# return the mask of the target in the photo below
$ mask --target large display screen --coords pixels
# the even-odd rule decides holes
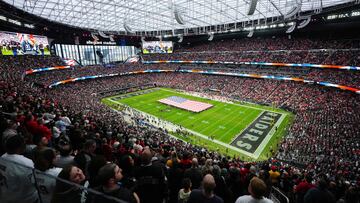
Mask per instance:
[[[50,55],[49,46],[48,40],[46,36],[42,36],[30,34],[0,31],[0,48],[2,55]]]
[[[144,54],[153,53],[172,53],[173,51],[173,45],[172,41],[144,41],[142,44],[142,51]]]

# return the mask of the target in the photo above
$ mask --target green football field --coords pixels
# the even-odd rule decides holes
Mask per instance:
[[[115,109],[120,110],[119,105],[125,105],[144,113],[158,118],[184,128],[190,135],[185,135],[182,133],[171,132],[172,135],[185,141],[196,145],[200,145],[233,156],[238,156],[243,159],[248,160],[262,160],[268,158],[271,154],[270,152],[276,150],[277,144],[285,133],[287,127],[291,121],[292,115],[288,112],[282,110],[269,107],[251,104],[235,103],[228,103],[197,97],[171,89],[163,88],[155,88],[153,89],[109,97],[102,100],[102,102]],[[160,103],[158,100],[170,97],[176,96],[213,105],[213,107],[198,113],[188,111]],[[259,129],[264,129],[260,134]],[[274,114],[278,117],[275,119]],[[247,139],[250,144],[247,144]]]

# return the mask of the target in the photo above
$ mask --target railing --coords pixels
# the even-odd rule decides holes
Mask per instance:
[[[47,203],[51,201],[54,192],[55,184],[63,184],[67,187],[67,191],[76,191],[79,198],[79,203],[89,202],[88,198],[108,200],[118,203],[125,203],[127,202],[92,189],[88,188],[88,184],[87,180],[83,186],[45,173],[34,168],[25,165],[18,162],[0,157],[0,202],[30,202]],[[65,192],[61,194],[65,197],[65,196]]]
[[[281,192],[279,188],[273,186],[272,188],[271,199],[272,199],[274,203],[288,203],[290,202],[288,197],[283,193]]]

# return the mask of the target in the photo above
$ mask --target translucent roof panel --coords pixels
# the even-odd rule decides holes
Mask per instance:
[[[285,15],[294,8],[296,4],[301,5],[301,11],[320,10],[326,7],[333,6],[345,3],[353,2],[356,0],[258,0],[257,6],[253,15],[247,15],[250,4],[252,0],[2,0],[9,4],[28,12],[50,20],[73,26],[94,30],[109,31],[124,31],[124,23],[133,31],[150,31],[179,29],[240,22]],[[175,20],[175,13],[179,13],[185,23],[182,25]]]

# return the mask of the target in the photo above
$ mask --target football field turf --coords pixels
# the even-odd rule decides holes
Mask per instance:
[[[238,155],[242,158],[249,160],[253,160],[266,159],[270,150],[276,148],[276,144],[282,137],[289,122],[289,118],[291,114],[285,111],[269,107],[251,104],[230,103],[217,101],[204,98],[197,97],[171,89],[158,88],[148,90],[135,92],[122,95],[118,95],[103,99],[103,103],[116,108],[111,104],[125,105],[142,112],[183,127],[195,136],[184,137],[173,132],[174,136],[197,145],[202,144],[209,148],[219,150],[230,155]],[[158,100],[170,97],[176,96],[213,105],[214,106],[202,112],[196,113],[170,106],[159,102]]]

